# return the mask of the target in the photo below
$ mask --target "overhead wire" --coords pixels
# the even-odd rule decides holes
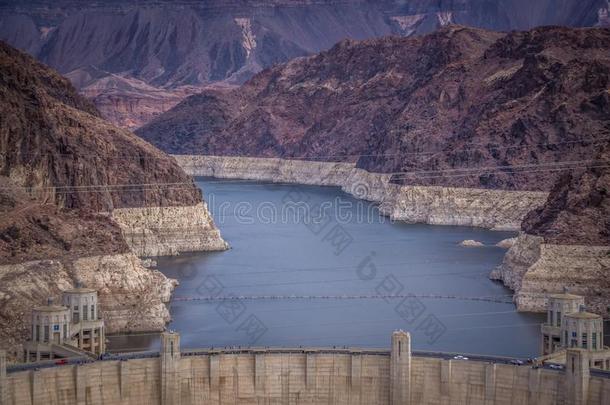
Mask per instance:
[[[31,191],[40,190],[51,190],[60,193],[91,192],[101,188],[101,192],[140,192],[146,190],[155,190],[155,188],[173,188],[177,186],[193,186],[195,182],[182,182],[180,183],[135,183],[100,185],[74,186],[6,186],[0,187],[0,190],[4,190],[19,189]],[[545,164],[536,164],[509,166],[497,166],[496,170],[493,166],[482,168],[462,169],[432,170],[424,172],[411,172],[381,173],[382,174],[403,174],[417,177],[426,178],[425,175],[438,174],[438,177],[445,177],[471,175],[469,174],[446,175],[445,173],[450,173],[458,171],[479,172],[491,172],[503,171],[515,167],[521,167],[527,169],[534,169],[539,167],[554,166],[564,164],[572,164],[581,163],[583,164],[570,167],[553,167],[537,170],[537,172],[546,171],[571,170],[578,169],[587,169],[591,167],[610,167],[610,161],[596,161],[584,160],[582,161],[556,162]],[[255,179],[251,180],[239,179],[240,182],[256,181]],[[294,183],[271,183],[276,185],[281,184],[294,185]],[[591,166],[586,164],[594,162],[601,164]],[[212,182],[212,184],[222,183],[222,180]],[[524,170],[516,173],[526,173],[528,170]],[[130,190],[130,188],[141,188],[136,190]]]
[[[473,143],[471,142],[461,145],[467,149],[459,149],[460,152],[466,151],[473,152],[477,152],[480,150],[472,148],[478,146],[485,146],[489,151],[496,150],[500,150],[526,148],[530,149],[536,146],[555,146],[559,145],[590,144],[582,146],[589,146],[609,141],[610,137],[593,137],[595,138],[576,139],[568,141],[544,142],[530,144],[512,145],[503,145],[493,146],[493,142],[479,142]],[[427,155],[447,152],[447,149],[434,149],[436,150],[405,152],[383,153],[364,153],[321,155],[313,155],[288,156],[284,159],[293,160],[334,158],[365,157],[386,157]],[[82,158],[93,157],[101,157],[97,154],[54,153],[25,153],[20,156],[40,157],[45,156],[78,157]],[[104,157],[105,160],[111,159],[126,160],[136,159],[139,160],[158,160],[158,156],[148,156],[124,154],[116,156]],[[197,157],[200,156],[216,158],[223,157],[270,159],[274,158],[247,156],[218,156],[206,154],[199,155],[192,154],[188,155],[174,155],[188,157],[193,156]],[[0,152],[0,156],[7,156],[9,152]]]

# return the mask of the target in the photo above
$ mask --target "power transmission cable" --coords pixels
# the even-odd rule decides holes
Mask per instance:
[[[273,157],[229,156],[218,156],[206,154],[200,155],[174,155],[188,157],[192,156],[196,157],[200,156],[214,158],[241,158],[264,159],[280,159],[291,160],[314,159],[351,157],[386,157],[427,155],[447,152],[446,148],[427,151],[387,153],[365,154],[356,153],[352,154],[318,155],[306,155],[286,157],[287,158]],[[490,151],[495,150],[515,149],[524,148],[530,149],[537,146],[549,146],[590,143],[582,146],[585,147],[610,141],[610,137],[597,137],[569,141],[547,142],[519,145],[514,145],[492,146],[486,149]],[[32,156],[37,157],[48,156],[57,157],[55,156],[87,158],[95,158],[100,156],[96,154],[52,153],[27,153],[20,156]],[[114,157],[110,157],[109,159],[127,160],[136,159],[138,160],[159,159],[155,156],[147,156],[124,154]],[[476,152],[480,150],[472,147],[479,146],[489,147],[494,142],[480,142],[478,143],[467,143],[465,146],[469,147],[465,149],[459,149],[460,152]],[[2,152],[0,156],[8,156],[9,152]],[[105,156],[104,160],[108,160]]]
[[[167,189],[174,189],[178,186],[194,186],[195,182],[183,182],[181,183],[140,183],[105,185],[67,186],[34,186],[30,187],[24,186],[8,186],[0,187],[0,190],[4,190],[19,189],[32,191],[37,190],[49,190],[54,191],[58,194],[65,193],[94,192],[131,192],[154,191],[157,187]],[[537,170],[533,172],[583,169],[594,168],[605,168],[610,167],[610,161],[597,161],[601,164],[597,166],[582,165],[564,168],[552,168]],[[453,175],[444,176],[445,170],[435,170],[437,171],[418,172],[408,173],[416,177],[427,178],[420,175],[441,174],[438,178],[450,177]],[[482,169],[473,169],[469,171],[494,172],[493,166]],[[536,164],[523,166],[529,168],[544,167],[548,165],[544,164]],[[568,163],[572,164],[579,163],[589,163],[593,161],[573,161]],[[515,166],[501,166],[499,170],[503,171]],[[294,183],[287,183],[271,183],[275,185],[294,185]],[[240,179],[239,182],[255,182],[255,180],[248,180]],[[459,174],[452,176],[459,177],[471,174]],[[528,169],[516,173],[527,173]],[[217,184],[223,181],[216,181],[211,184]],[[557,165],[565,162],[556,162],[553,164]],[[452,169],[449,171],[458,171],[461,169]],[[128,188],[140,188],[132,191]],[[516,174],[514,173],[503,173],[506,174]],[[229,181],[232,183],[236,181]]]

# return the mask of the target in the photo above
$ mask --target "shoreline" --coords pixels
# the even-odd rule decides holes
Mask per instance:
[[[378,203],[381,213],[393,219],[409,223],[422,223],[434,225],[447,225],[472,226],[494,230],[519,231],[522,219],[530,211],[543,205],[549,193],[543,192],[493,190],[431,186],[403,186],[390,183],[390,174],[372,173],[356,168],[354,163],[319,162],[270,158],[231,157],[184,155],[172,155],[185,172],[194,177],[209,177],[219,179],[233,179],[295,184],[339,187],[356,198]]]
[[[402,186],[389,183],[390,175],[370,172],[356,168],[354,163],[319,162],[287,159],[220,156],[172,155],[187,174],[196,177],[260,181],[280,183],[337,187],[356,198],[377,203],[381,214],[401,222],[453,226],[472,226],[498,231],[521,231],[521,222],[527,213],[543,205],[548,197],[547,192],[512,191],[426,186]],[[547,244],[541,238],[521,233],[515,244],[507,252],[502,264],[494,269],[490,269],[490,278],[501,282],[514,292],[514,302],[519,312],[543,313],[548,295],[562,292],[565,285],[575,292],[584,295],[594,311],[607,315],[603,297],[610,297],[610,286],[600,286],[595,280],[601,269],[610,266],[610,247],[600,246],[559,245]],[[552,260],[551,252],[565,252],[560,259]],[[561,264],[567,260],[569,264],[567,271],[561,269]]]

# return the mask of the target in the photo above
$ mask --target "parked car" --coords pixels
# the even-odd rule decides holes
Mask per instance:
[[[461,355],[457,355],[453,357],[453,359],[458,360],[469,360],[469,358]]]

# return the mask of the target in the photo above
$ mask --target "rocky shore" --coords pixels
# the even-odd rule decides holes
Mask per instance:
[[[291,183],[340,187],[357,198],[378,202],[381,212],[395,219],[411,223],[423,223],[441,225],[475,226],[497,230],[520,230],[523,219],[531,212],[542,209],[550,194],[543,192],[527,192],[429,186],[407,186],[391,184],[389,175],[370,173],[356,167],[351,163],[336,163],[266,158],[174,155],[176,161],[188,173],[194,176],[206,176],[229,179],[243,179],[281,183]],[[610,282],[607,275],[610,270],[610,247],[601,245],[595,246],[545,242],[545,238],[522,232],[516,240],[503,240],[502,247],[509,248],[502,265],[492,271],[491,278],[502,282],[515,292],[515,302],[519,311],[540,312],[545,310],[547,295],[563,291],[565,286],[575,293],[584,295],[591,310],[606,315],[608,308],[607,298],[610,294]]]
[[[79,282],[98,291],[100,299],[102,315],[106,320],[107,333],[161,330],[169,320],[169,313],[165,303],[169,302],[172,291],[177,284],[177,280],[169,279],[157,270],[145,268],[139,258],[132,253],[84,257],[72,261],[60,260],[39,260],[0,266],[0,300],[2,327],[0,338],[3,347],[11,347],[29,336],[29,329],[26,320],[30,318],[30,307],[45,303],[48,298],[55,298],[56,302],[60,302],[61,292],[74,287]]]
[[[357,168],[351,163],[337,163],[265,158],[173,155],[177,162],[187,173],[196,176],[209,176],[218,178],[243,179],[281,183],[291,183],[341,187],[346,192],[358,198],[378,203],[382,213],[394,219],[411,223],[423,223],[441,225],[473,226],[499,230],[519,230],[522,219],[530,211],[543,205],[548,194],[543,192],[527,192],[429,186],[405,186],[390,183],[390,176],[386,174],[371,173]]]
[[[589,310],[606,315],[609,309],[608,297],[610,297],[610,280],[607,275],[610,270],[610,246],[595,246],[573,245],[546,243],[543,237],[521,233],[513,247],[508,251],[501,265],[492,272],[490,278],[501,281],[515,292],[515,302],[519,311],[536,312],[545,312],[548,295],[562,291],[565,286],[574,294],[585,296]]]
[[[52,70],[0,41],[0,115],[2,123],[0,134],[0,349],[15,349],[15,344],[28,338],[31,308],[45,303],[49,297],[59,298],[62,290],[69,289],[80,283],[99,291],[102,309],[108,333],[118,332],[162,330],[169,318],[166,306],[176,282],[156,270],[144,267],[138,257],[177,254],[182,252],[220,250],[227,248],[208,211],[201,192],[173,159],[128,131],[117,128],[102,119],[94,106],[78,94],[67,80]]]
[[[216,227],[205,203],[200,203],[193,206],[167,207],[118,208],[112,212],[112,217],[121,227],[124,238],[132,251],[139,256],[143,257],[152,256],[167,256],[176,255],[182,252],[211,251],[226,250],[229,246],[222,238],[219,231]]]

